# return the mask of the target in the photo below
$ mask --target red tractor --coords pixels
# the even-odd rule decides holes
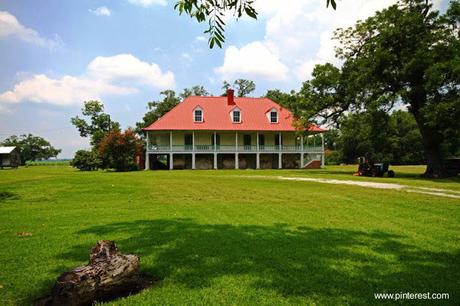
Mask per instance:
[[[358,171],[353,175],[358,176],[381,177],[383,177],[386,172],[388,177],[393,177],[395,176],[395,172],[393,170],[389,170],[389,164],[387,163],[375,163],[369,160],[364,157],[359,157],[358,160],[359,164]]]

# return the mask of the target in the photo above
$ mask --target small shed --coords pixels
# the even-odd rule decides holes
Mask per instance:
[[[20,165],[21,159],[20,161],[20,156],[18,148],[14,146],[0,146],[0,168],[2,169],[5,167],[12,167],[16,168]]]

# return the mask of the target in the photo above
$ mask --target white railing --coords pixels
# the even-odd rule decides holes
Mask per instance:
[[[211,144],[183,145],[159,145],[151,144],[148,147],[148,152],[208,152],[210,153],[217,152],[221,153],[226,152],[236,152],[240,153],[249,152],[259,153],[270,152],[293,152],[318,153],[322,153],[322,146],[308,146],[304,145],[303,150],[301,146],[295,145],[282,145],[281,147],[278,145],[259,145],[259,148],[255,145],[239,145],[238,147],[235,145],[219,145],[215,146]]]

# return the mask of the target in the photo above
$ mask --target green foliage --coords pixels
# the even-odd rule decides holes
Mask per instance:
[[[21,160],[21,164],[24,165],[28,161],[45,160],[50,158],[55,157],[61,152],[61,149],[57,149],[51,146],[50,142],[41,137],[30,134],[24,134],[19,136],[13,135],[5,139],[2,143],[3,146],[15,146],[19,148]]]
[[[78,150],[75,154],[74,158],[73,159],[70,163],[70,165],[80,170],[85,171],[92,171],[96,170],[102,166],[102,162],[97,152],[96,151]]]
[[[246,15],[257,20],[257,13],[253,7],[254,0],[210,0],[206,1],[190,0],[179,0],[174,7],[180,14],[185,13],[199,22],[208,22],[208,28],[204,33],[209,34],[209,47],[213,48],[215,44],[221,48],[225,39],[224,34],[224,30],[225,24],[224,20],[226,12],[230,12],[238,18]]]
[[[204,88],[205,87],[200,85],[196,85],[190,88],[184,88],[182,93],[178,96],[183,100],[190,96],[208,96],[210,95],[208,91]]]
[[[361,156],[365,156],[373,161],[386,162],[393,164],[420,164],[424,163],[422,139],[416,123],[413,117],[408,112],[402,111],[395,112],[390,115],[383,111],[375,111],[356,114],[351,114],[341,119],[340,124],[340,135],[337,142],[338,148],[342,156],[341,162],[346,163],[356,163],[356,159]]]
[[[287,108],[297,115],[301,114],[304,108],[302,97],[295,91],[293,89],[289,94],[276,89],[272,90],[268,90],[264,97],[266,97],[281,105],[282,106]]]
[[[254,8],[254,4],[256,0],[209,0],[205,1],[193,0],[178,0],[174,7],[180,14],[184,13],[192,18],[196,19],[199,23],[206,22],[208,23],[208,29],[203,32],[209,35],[208,41],[210,49],[217,45],[220,49],[225,40],[224,32],[225,24],[224,20],[226,14],[231,14],[238,19],[246,15],[256,20],[258,14]],[[331,6],[335,11],[336,7],[336,0],[326,0],[327,7]]]
[[[71,160],[67,160],[63,159],[64,160],[52,160],[34,161],[28,161],[26,162],[26,166],[66,166],[70,165]]]
[[[326,165],[338,165],[342,163],[342,155],[340,151],[334,151],[326,150],[325,152],[326,158],[325,156],[325,161]]]
[[[301,115],[304,120],[313,118],[328,121],[337,122],[343,113],[359,112],[363,110],[378,111],[389,111],[397,102],[405,105],[414,117],[423,139],[424,151],[427,161],[426,176],[437,177],[445,174],[442,161],[447,154],[446,140],[459,136],[460,126],[460,89],[458,85],[460,81],[460,44],[458,26],[460,18],[458,1],[451,2],[450,7],[444,15],[432,10],[431,3],[424,0],[404,0],[379,12],[364,21],[359,21],[354,27],[337,30],[335,37],[341,43],[336,54],[345,61],[341,70],[329,64],[317,66],[314,70],[313,79],[305,83],[301,93],[306,102],[305,111]]]
[[[101,141],[99,148],[99,153],[101,158],[104,162],[104,167],[114,169],[117,171],[125,171],[138,170],[138,167],[135,161],[137,156],[143,154],[143,144],[133,131],[128,129],[124,132],[114,130],[106,134]]]
[[[142,121],[136,123],[135,132],[140,135],[143,134],[142,129],[150,125],[172,109],[174,107],[180,103],[180,98],[176,96],[175,91],[171,90],[165,90],[160,93],[161,96],[163,96],[163,99],[158,101],[152,101],[147,103],[147,107],[148,111],[143,117]],[[190,93],[184,90],[184,95]]]
[[[72,118],[71,119],[71,123],[77,128],[79,132],[81,137],[91,137],[91,145],[97,148],[101,140],[108,131],[113,130],[120,130],[120,126],[118,122],[112,121],[109,114],[104,113],[104,106],[102,102],[92,100],[90,101],[85,101],[82,110],[82,115],[88,117],[89,117],[89,122],[77,116]]]
[[[223,84],[222,88],[223,92],[222,96],[226,96],[227,94],[227,90],[231,88],[235,89],[237,97],[245,97],[252,93],[256,88],[255,82],[251,80],[243,79],[238,79],[234,81],[232,85],[226,81],[223,82]]]

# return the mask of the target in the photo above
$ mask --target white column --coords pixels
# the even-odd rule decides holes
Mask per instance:
[[[145,170],[149,170],[150,167],[149,162],[149,133],[150,132],[146,131],[146,148],[145,165]]]
[[[279,141],[279,150],[281,153],[282,149],[282,136],[280,131],[278,135]]]
[[[235,139],[235,169],[239,169],[239,157],[237,151],[238,153],[238,133],[236,130]]]
[[[300,164],[300,168],[303,168],[304,166],[304,142],[303,133],[301,136],[301,147]]]
[[[257,145],[256,150],[257,151],[256,154],[256,169],[260,169],[260,161],[259,144],[259,134],[257,131],[256,137],[257,141],[256,142]]]
[[[195,164],[196,166],[195,160],[196,162],[195,155],[195,135],[193,130],[192,133],[192,168],[193,170],[196,169],[196,168]]]
[[[282,169],[282,152],[281,154],[282,150],[282,136],[280,131],[278,135],[279,139],[279,163],[278,168],[281,169]]]
[[[173,158],[173,153],[170,153],[169,156],[169,169],[172,170],[173,170],[173,161],[174,163]]]
[[[322,145],[322,159],[321,164],[323,168],[325,165],[325,159],[324,144],[324,135],[325,134],[321,133]]]
[[[171,130],[170,132],[170,149],[171,153],[173,149],[173,135]]]
[[[304,142],[303,133],[301,136],[301,142],[300,140],[301,144],[301,152],[305,151],[304,150]]]
[[[217,140],[216,133],[215,131],[213,136],[214,138],[214,160],[213,164],[214,168],[215,169],[219,168],[217,166]]]
[[[238,151],[238,133],[236,130],[235,139],[235,149],[237,153]]]
[[[195,135],[193,130],[192,132],[192,150],[194,153],[195,149]]]

